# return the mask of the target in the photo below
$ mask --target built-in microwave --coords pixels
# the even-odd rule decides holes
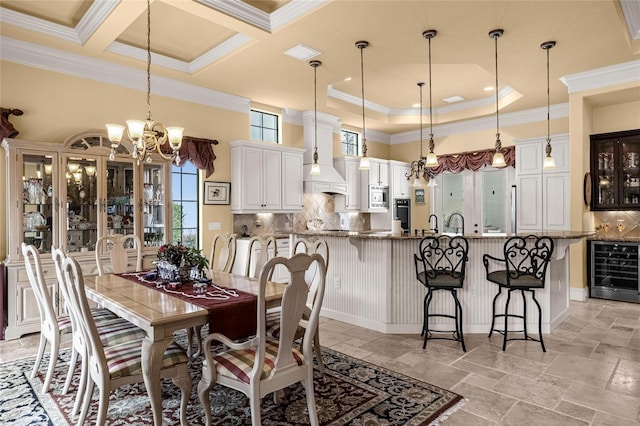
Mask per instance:
[[[382,208],[388,208],[389,201],[388,196],[388,186],[369,185],[369,209]]]

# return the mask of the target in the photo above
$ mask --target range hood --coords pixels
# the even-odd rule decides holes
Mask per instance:
[[[304,137],[304,146],[305,150],[304,154],[303,171],[304,193],[325,193],[333,195],[347,195],[347,185],[345,180],[333,166],[333,137],[334,133],[340,133],[341,129],[341,123],[337,117],[322,113],[317,113],[317,140],[320,171],[320,175],[310,175],[310,171],[313,163],[313,158],[315,139],[315,128],[314,111],[305,111],[303,115]]]

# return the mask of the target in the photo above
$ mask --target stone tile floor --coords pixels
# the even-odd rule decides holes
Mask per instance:
[[[466,353],[462,351],[458,343],[444,340],[429,341],[426,350],[422,350],[422,338],[417,335],[387,335],[338,321],[323,319],[321,326],[321,345],[457,392],[467,399],[465,406],[440,424],[447,425],[537,425],[546,426],[563,425],[623,426],[640,424],[640,305],[628,303],[590,299],[586,302],[571,302],[571,317],[544,339],[548,351],[544,354],[537,342],[510,341],[506,352],[501,352],[502,336],[494,335],[490,340],[486,335],[472,334],[465,335]],[[11,341],[0,341],[0,363],[35,355],[39,336],[35,334]]]

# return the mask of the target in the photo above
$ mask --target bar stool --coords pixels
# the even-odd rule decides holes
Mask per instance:
[[[463,334],[463,316],[461,304],[457,296],[457,289],[461,289],[464,283],[466,266],[468,259],[469,243],[463,236],[450,237],[445,235],[437,237],[426,237],[421,240],[418,254],[414,254],[414,260],[417,280],[428,289],[423,304],[424,314],[423,325],[421,336],[424,336],[423,349],[426,349],[427,339],[442,339],[460,341],[462,349],[466,352]],[[443,290],[450,292],[455,304],[455,315],[441,313],[430,313],[429,309],[433,296],[434,291]],[[455,319],[455,330],[434,330],[429,328],[429,319],[435,317]],[[433,333],[452,333],[452,337],[433,337]]]
[[[535,296],[535,289],[544,289],[546,278],[546,273],[554,248],[554,244],[552,238],[530,235],[521,237],[513,237],[507,240],[503,248],[504,258],[500,259],[487,254],[483,255],[483,261],[486,271],[486,279],[498,285],[500,289],[493,300],[492,320],[489,338],[494,331],[504,335],[502,351],[506,351],[506,342],[512,340],[526,340],[540,342],[543,352],[546,352],[542,335],[542,312],[541,307]],[[530,292],[532,298],[538,309],[538,322],[539,340],[529,336],[527,328],[527,301],[525,292]],[[523,315],[509,313],[509,307],[512,291],[520,291],[523,301]],[[510,332],[525,333],[523,338],[508,338],[508,318],[522,318],[524,326],[522,330],[513,330]],[[503,289],[507,289],[507,295],[504,312],[496,315],[496,302]],[[504,317],[504,330],[495,329],[495,321],[497,317]],[[490,260],[492,264],[498,263],[498,266],[490,267]],[[495,271],[494,267],[502,268]]]

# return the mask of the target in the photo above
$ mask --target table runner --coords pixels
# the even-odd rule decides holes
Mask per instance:
[[[209,328],[209,333],[220,333],[233,340],[244,338],[256,333],[256,323],[257,297],[252,294],[238,290],[219,286],[213,283],[207,287],[207,292],[203,294],[196,293],[192,282],[182,284],[180,289],[173,290],[166,287],[164,282],[146,279],[146,271],[135,272],[118,274],[114,274],[131,281],[171,295],[194,304],[208,310]]]

